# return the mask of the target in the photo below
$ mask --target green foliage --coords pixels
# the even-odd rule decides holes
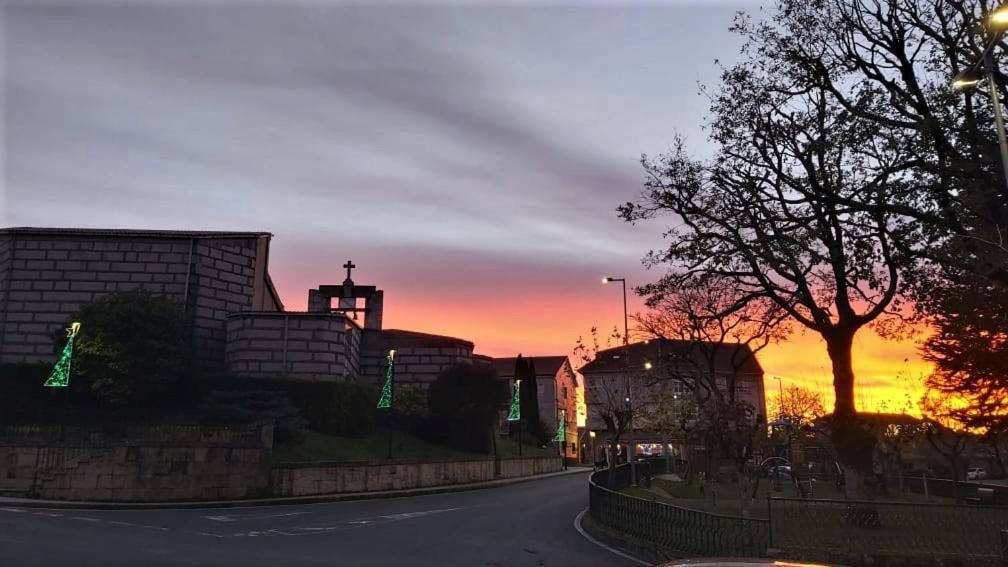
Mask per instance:
[[[73,319],[82,323],[76,339],[70,381],[76,391],[86,390],[100,404],[107,407],[148,407],[164,405],[180,392],[180,386],[189,375],[192,351],[190,319],[181,306],[166,298],[140,291],[114,293],[82,308]],[[66,339],[62,329],[55,333],[57,348],[61,349]]]
[[[374,431],[376,414],[377,392],[375,388],[356,384],[340,383],[290,382],[288,386],[293,404],[302,409],[311,429],[333,435],[358,438],[367,436]]]
[[[301,411],[292,404],[286,395],[277,395],[275,390],[213,390],[200,405],[200,414],[203,420],[217,423],[272,422],[274,426],[274,439],[276,443],[288,444],[302,440],[307,422],[301,415]]]
[[[418,384],[396,384],[394,397],[396,420],[405,430],[423,423],[429,417],[429,413],[426,393]]]
[[[515,376],[521,378],[520,390],[521,420],[522,426],[540,446],[548,443],[549,437],[540,417],[540,411],[538,399],[538,383],[533,359],[523,359],[520,354],[516,360]]]
[[[503,397],[502,384],[492,368],[461,363],[445,369],[430,386],[427,393],[429,419],[424,431],[429,438],[460,450],[487,453],[491,451],[493,430]]]
[[[42,364],[2,364],[0,368],[0,423],[24,423],[42,420],[47,402],[54,401],[56,406],[62,406],[60,401],[66,399],[66,392],[41,387],[43,382],[51,370],[51,366]]]

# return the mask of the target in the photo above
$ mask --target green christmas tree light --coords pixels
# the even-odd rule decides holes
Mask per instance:
[[[378,409],[389,409],[392,405],[394,377],[394,358],[395,350],[390,350],[387,359],[387,363],[386,380],[383,387],[381,396],[377,406]]]
[[[47,380],[43,384],[44,387],[68,387],[70,375],[73,346],[75,337],[80,327],[80,322],[73,322],[70,328],[66,328],[68,340],[60,356]]]
[[[565,434],[565,412],[561,412],[559,419],[558,426],[553,440],[557,442],[565,442],[566,437]]]
[[[515,380],[513,396],[511,402],[509,414],[506,421],[512,422],[521,420],[520,403],[520,379]]]

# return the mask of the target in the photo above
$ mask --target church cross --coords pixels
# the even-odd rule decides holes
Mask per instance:
[[[355,264],[353,264],[352,260],[348,260],[342,267],[346,268],[347,272],[347,280],[351,280],[351,270],[357,267]]]

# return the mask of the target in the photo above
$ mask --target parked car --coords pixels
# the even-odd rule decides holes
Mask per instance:
[[[987,478],[987,473],[985,469],[978,467],[968,469],[966,478],[971,481],[978,480],[983,480]]]
[[[792,474],[791,467],[786,465],[778,465],[780,466],[769,467],[767,475],[768,479],[786,481],[791,480]]]

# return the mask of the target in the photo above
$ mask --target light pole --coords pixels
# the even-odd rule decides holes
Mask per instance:
[[[1008,26],[1008,4],[995,10],[988,16],[988,21],[994,33],[980,57],[972,66],[954,78],[952,84],[953,88],[961,90],[977,85],[985,76],[990,95],[999,143],[1005,184],[1008,188],[1008,139],[1005,132],[1004,119],[995,77],[998,72],[993,53],[995,48]]]
[[[778,381],[779,387],[778,412],[778,419],[783,415],[783,406],[784,400],[783,395],[782,378],[779,376],[774,376],[773,378]]]
[[[624,319],[624,333],[623,337],[624,349],[624,363],[627,370],[626,374],[627,380],[627,394],[626,399],[627,405],[629,434],[627,458],[631,469],[631,484],[635,486],[637,483],[635,461],[635,445],[633,423],[632,396],[632,382],[630,374],[628,340],[628,321],[627,310],[626,279],[606,276],[602,278],[602,284],[606,284],[619,281],[622,285]]]

